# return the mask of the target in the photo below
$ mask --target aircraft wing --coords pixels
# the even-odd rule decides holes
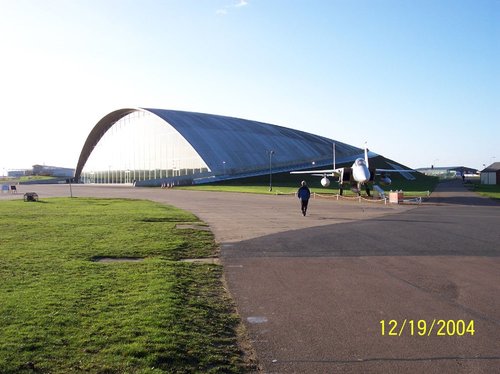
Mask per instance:
[[[377,173],[380,172],[400,172],[398,173],[409,172],[407,173],[417,172],[416,170],[406,169],[382,169],[376,168],[378,169],[375,169]]]
[[[326,175],[335,176],[340,176],[341,172],[342,172],[343,168],[339,168],[335,169],[317,170],[296,171],[290,172],[290,174],[309,174],[315,176],[322,176]]]

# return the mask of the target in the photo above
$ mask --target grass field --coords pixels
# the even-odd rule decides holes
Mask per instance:
[[[330,187],[324,189],[320,184],[320,178],[309,176],[282,176],[280,179],[278,176],[272,186],[272,191],[269,190],[269,181],[264,178],[250,178],[246,181],[238,181],[223,183],[192,186],[178,188],[195,190],[251,193],[270,194],[283,193],[287,194],[296,192],[302,179],[306,179],[311,191],[320,194],[338,194],[338,184],[332,181]],[[416,175],[417,179],[413,181],[409,181],[397,175],[392,175],[393,183],[389,186],[381,186],[387,193],[391,190],[403,190],[406,196],[427,196],[429,192],[432,192],[439,181],[438,178],[421,175]],[[344,196],[355,196],[357,195],[348,189],[344,189]]]
[[[4,183],[11,184],[27,182],[42,181],[46,181],[55,179],[59,179],[54,177],[48,176],[21,176],[23,177],[12,178],[0,177],[0,183]]]
[[[218,254],[211,232],[192,229],[177,229],[175,224],[187,222],[201,224],[195,216],[177,209],[146,201],[112,199],[56,198],[34,203],[7,201],[0,203],[0,373],[57,373],[80,372],[103,373],[144,373],[241,372],[245,370],[237,344],[236,330],[239,322],[232,303],[223,290],[221,267],[217,265],[184,263],[178,259],[208,257]],[[144,261],[104,263],[92,261],[100,257],[144,258]]]
[[[500,200],[500,186],[498,185],[489,185],[479,184],[475,184],[471,186],[472,190],[484,196]]]

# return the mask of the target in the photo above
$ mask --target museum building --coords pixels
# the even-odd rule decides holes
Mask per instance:
[[[173,110],[142,108],[127,108],[114,111],[103,117],[94,127],[88,136],[81,151],[75,173],[75,179],[83,183],[133,183],[137,185],[158,186],[164,184],[197,184],[285,172],[308,168],[332,168],[333,144],[335,143],[336,162],[340,164],[354,161],[358,157],[363,157],[364,150],[341,142],[305,132],[280,126],[249,120],[217,115]],[[370,152],[370,158],[378,154]]]

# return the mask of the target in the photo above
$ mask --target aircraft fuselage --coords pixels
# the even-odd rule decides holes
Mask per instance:
[[[369,181],[370,181],[370,177],[371,175],[370,171],[367,166],[365,160],[361,158],[357,158],[359,159],[356,159],[352,166],[352,176],[355,182],[359,184],[363,184]]]

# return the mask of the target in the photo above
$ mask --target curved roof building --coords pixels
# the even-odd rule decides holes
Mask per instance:
[[[148,108],[126,108],[111,112],[98,122],[88,136],[81,152],[74,176],[79,180],[86,172],[101,174],[100,180],[106,182],[176,178],[188,179],[193,183],[200,183],[223,179],[230,179],[268,174],[271,168],[273,173],[315,167],[332,166],[332,145],[335,141],[337,163],[351,162],[358,157],[363,157],[363,150],[341,142],[301,131],[265,123],[231,117],[200,113]],[[100,157],[101,164],[88,165],[92,157],[97,162]],[[125,178],[123,173],[135,173],[132,177]],[[90,179],[85,181],[99,181]]]

